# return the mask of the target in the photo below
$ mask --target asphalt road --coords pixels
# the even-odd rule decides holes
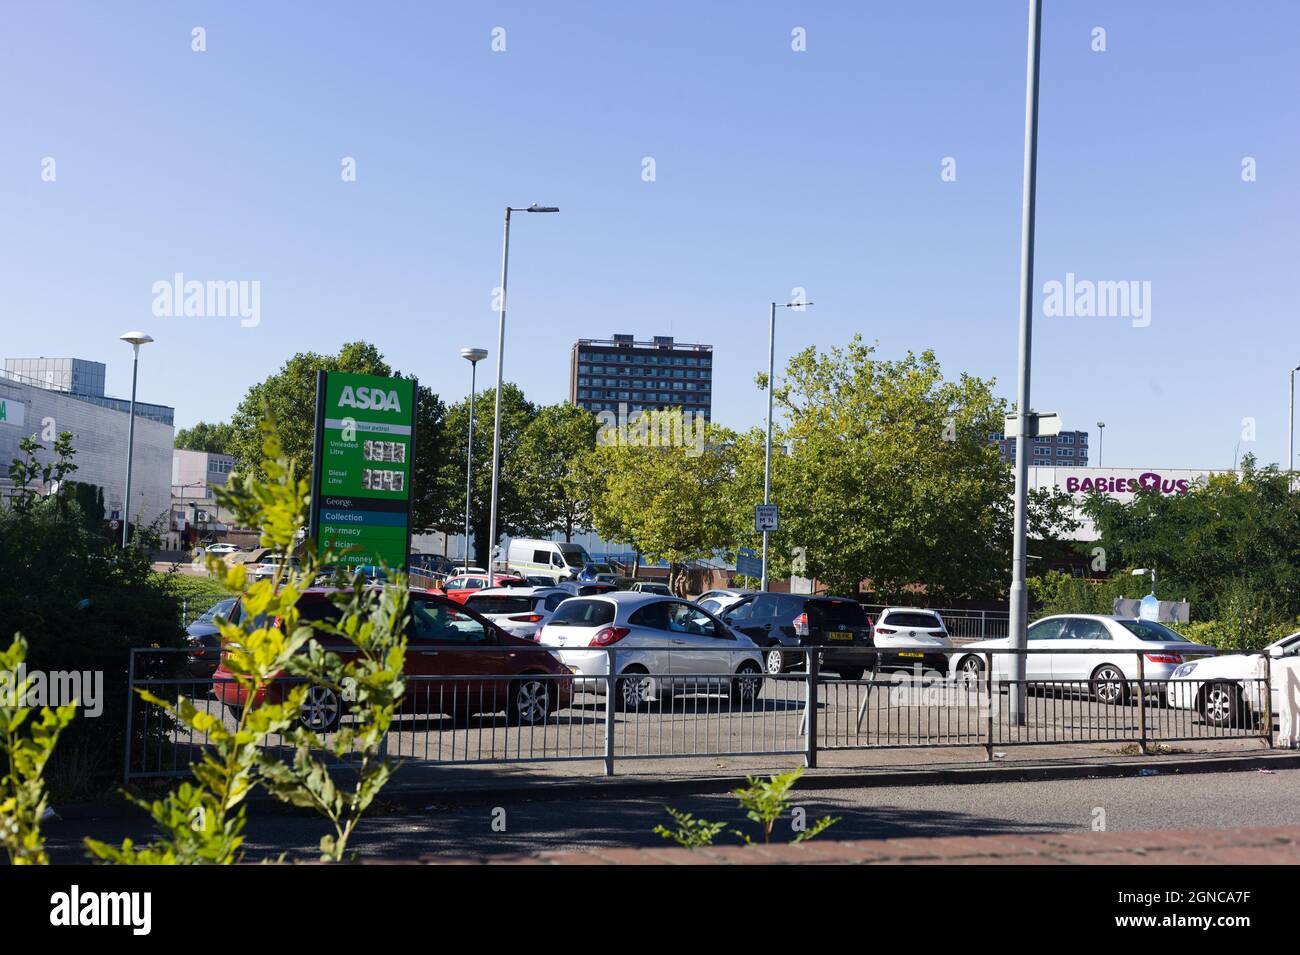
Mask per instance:
[[[1015,782],[957,786],[878,787],[807,792],[807,798],[795,800],[811,820],[827,814],[843,817],[826,836],[837,839],[1089,831],[1100,809],[1108,830],[1200,829],[1239,826],[1294,825],[1300,817],[1300,770],[1042,782]],[[545,849],[663,845],[653,826],[670,822],[664,804],[752,831],[730,795],[540,801],[511,797],[500,805],[438,806],[371,817],[363,822],[351,845],[364,857],[406,859],[431,854],[447,856],[530,852]],[[316,819],[307,816],[261,814],[253,807],[246,846],[250,860],[271,857],[311,858],[324,828]],[[47,825],[49,847],[56,863],[81,861],[80,837],[88,834],[101,839],[148,839],[149,827],[118,817],[98,820],[78,818]]]

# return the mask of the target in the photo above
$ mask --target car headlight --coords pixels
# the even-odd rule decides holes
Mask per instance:
[[[1181,678],[1190,675],[1195,669],[1197,665],[1194,661],[1178,666],[1173,672],[1173,678]]]

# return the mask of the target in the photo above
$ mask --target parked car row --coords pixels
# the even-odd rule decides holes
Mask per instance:
[[[886,607],[873,619],[857,601],[846,597],[724,590],[709,591],[695,602],[649,589],[622,591],[607,583],[565,581],[537,587],[523,577],[497,574],[494,588],[485,574],[453,577],[444,592],[413,590],[407,672],[456,676],[519,677],[535,671],[554,689],[556,676],[569,675],[568,688],[604,693],[610,647],[618,646],[617,706],[626,707],[702,688],[726,693],[741,704],[758,698],[764,678],[806,668],[807,647],[819,646],[819,669],[855,681],[868,671],[917,670],[963,681],[984,681],[989,660],[997,682],[1012,678],[1014,656],[1009,637],[954,646],[940,612],[924,608]],[[1215,725],[1227,725],[1265,711],[1257,680],[1262,658],[1254,656],[1213,657],[1214,649],[1190,641],[1159,623],[1135,618],[1080,614],[1043,617],[1028,628],[1028,648],[1037,652],[1025,655],[1025,679],[1035,684],[1084,690],[1105,704],[1128,704],[1139,676],[1171,706],[1196,710]],[[239,601],[230,597],[190,625],[190,667],[195,676],[220,675],[217,615],[239,622]],[[532,683],[532,700],[502,704],[521,721],[554,711],[559,695],[542,711]],[[474,644],[505,648],[542,645],[553,653],[457,653],[454,649]],[[1300,654],[1299,632],[1269,647],[1267,658],[1275,661]],[[315,709],[314,728],[331,725],[343,708],[326,700]],[[329,613],[328,588],[316,588],[303,594],[313,613]],[[505,680],[486,697],[506,701],[522,681]],[[471,695],[467,685],[458,696],[462,709]]]

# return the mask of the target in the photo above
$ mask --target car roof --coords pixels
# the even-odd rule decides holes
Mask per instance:
[[[522,587],[499,587],[479,589],[469,599],[485,596],[545,596],[555,593],[569,594],[570,592],[561,588],[549,586],[526,586]]]
[[[889,606],[881,609],[880,613],[883,614],[895,611],[914,612],[919,612],[935,614],[939,614],[939,611],[931,608],[910,607],[896,606]]]
[[[609,601],[619,604],[635,604],[670,601],[677,602],[690,602],[678,597],[651,593],[613,590],[607,592],[584,595],[574,599],[603,600]]]

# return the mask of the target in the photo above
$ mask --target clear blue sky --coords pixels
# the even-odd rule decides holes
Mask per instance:
[[[806,345],[832,346],[861,331],[888,357],[933,346],[946,370],[997,377],[1001,394],[1014,395],[1026,24],[1025,0],[864,3],[205,3],[26,3],[9,7],[0,40],[0,308],[0,356],[70,355],[108,362],[110,393],[129,392],[129,350],[116,336],[141,326],[158,340],[143,353],[141,399],[176,405],[178,425],[227,417],[246,389],[297,350],[333,351],[346,339],[372,339],[392,362],[456,401],[469,385],[461,345],[497,346],[490,291],[498,282],[502,206],[539,202],[561,206],[560,215],[515,220],[505,374],[541,403],[565,398],[570,348],[575,338],[664,334],[715,345],[715,419],[736,428],[760,424],[765,402],[751,381],[766,362],[766,305],[805,287],[816,308],[781,320],[777,361]],[[1300,123],[1295,49],[1300,5],[1292,2],[1046,2],[1044,15],[1037,288],[1072,271],[1082,279],[1151,281],[1153,320],[1038,318],[1033,403],[1089,430],[1105,419],[1107,466],[1230,467],[1245,417],[1256,419],[1257,442],[1240,446],[1271,462],[1285,457],[1286,369],[1300,362],[1300,308],[1295,291],[1300,241]],[[178,272],[195,279],[261,280],[261,325],[245,329],[233,318],[154,318],[151,285]],[[341,182],[343,156],[356,157],[358,182]],[[207,53],[191,52],[192,27],[207,29]],[[807,29],[807,52],[790,50],[792,28]],[[658,181],[641,181],[642,157],[655,157]],[[957,159],[957,181],[940,181],[943,157]],[[1093,27],[1106,28],[1107,52],[1090,50]],[[1257,182],[1241,181],[1244,156],[1258,161]],[[57,160],[57,182],[40,181],[45,156]],[[505,27],[507,52],[491,51],[491,30]]]

